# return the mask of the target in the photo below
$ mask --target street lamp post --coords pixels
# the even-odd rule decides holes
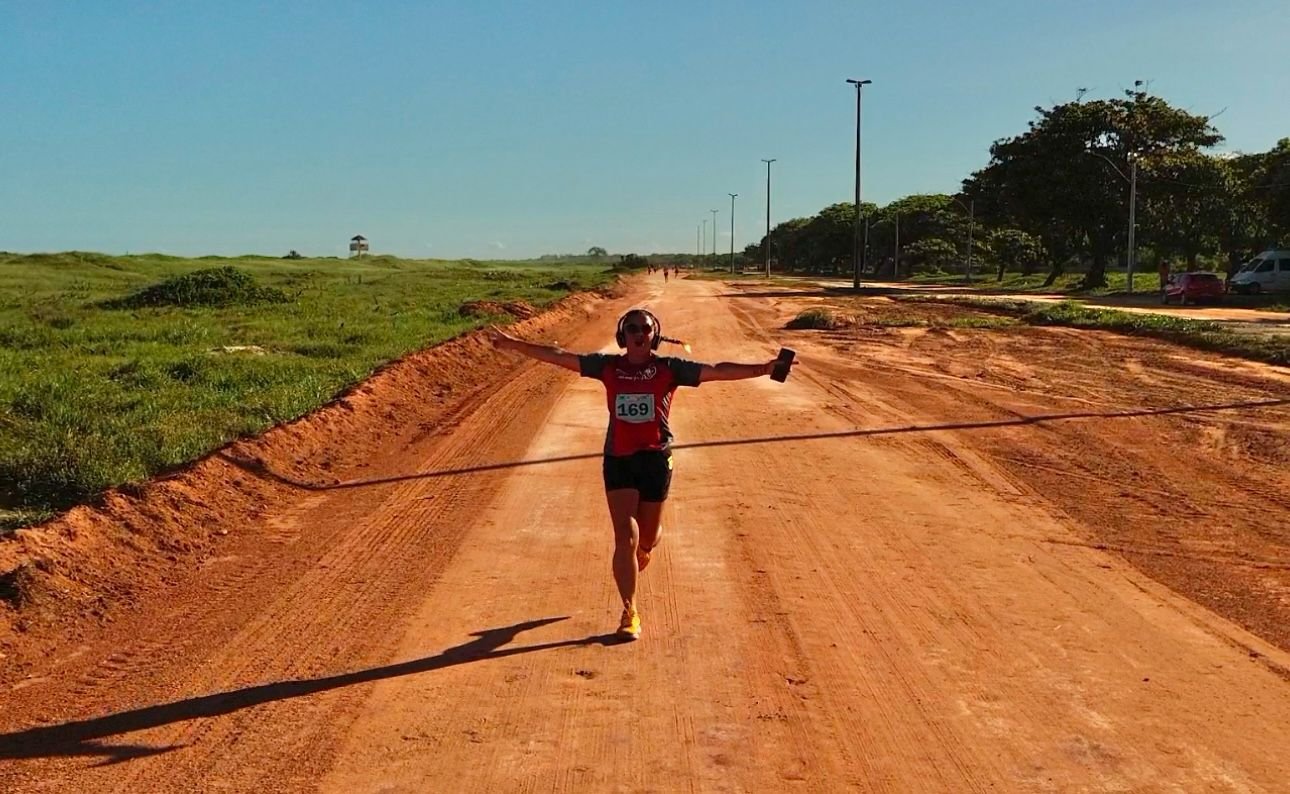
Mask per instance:
[[[766,275],[768,279],[771,277],[770,250],[770,229],[771,201],[771,164],[777,160],[774,158],[761,160],[767,164],[766,210],[766,235],[763,246],[763,257],[765,261]]]
[[[969,204],[964,205],[962,201],[956,197],[950,196],[954,201],[969,212],[969,224],[967,246],[967,255],[965,273],[965,281],[970,283],[971,277],[973,246],[974,220],[974,199],[970,199]]]
[[[1130,189],[1130,203],[1128,237],[1127,270],[1127,290],[1131,295],[1134,290],[1134,277],[1136,262],[1136,182],[1137,160],[1131,156],[1130,161],[1131,168]]]
[[[899,216],[897,212],[894,216],[894,233],[895,237],[893,267],[893,280],[899,280],[899,255],[900,251],[899,234]]]
[[[862,270],[867,266],[868,250],[868,243],[870,235],[870,219],[866,214],[862,226],[863,232],[861,240],[861,266]]]
[[[730,193],[731,203],[731,208],[730,259],[730,265],[732,276],[734,273],[734,248],[735,226],[735,199],[738,194],[734,193]]]
[[[701,255],[702,251],[701,246],[700,227],[696,225],[696,255]]]
[[[862,80],[846,79],[848,83],[855,85],[856,89],[856,134],[855,157],[855,183],[854,187],[856,216],[853,243],[853,289],[859,290],[863,251],[860,239],[861,229],[861,115],[862,87],[873,82],[867,79]]]
[[[892,217],[881,219],[868,227],[875,229],[885,223],[891,222],[893,226],[894,238],[893,259],[891,274],[893,280],[899,278],[899,254],[900,250],[899,231],[899,217],[898,213],[893,213]],[[875,264],[875,278],[879,273],[880,265]]]
[[[716,241],[717,234],[716,229],[716,216],[719,210],[715,209],[711,209],[712,216],[712,227],[713,231],[712,246],[712,253],[714,256],[717,254]]]
[[[1136,183],[1137,159],[1132,152],[1128,153],[1128,158],[1130,166],[1130,176],[1126,177],[1114,161],[1098,152],[1085,149],[1086,153],[1100,158],[1113,168],[1120,177],[1130,183],[1128,231],[1126,258],[1127,291],[1132,295],[1134,288],[1134,277],[1136,262]]]
[[[708,221],[707,219],[703,219],[702,224],[702,240],[701,255],[706,254],[707,248],[707,241],[706,232]]]

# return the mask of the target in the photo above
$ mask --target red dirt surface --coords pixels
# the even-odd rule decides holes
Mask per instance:
[[[625,299],[584,299],[514,326],[521,335],[588,351],[611,346],[613,321],[629,303],[646,303],[705,360],[768,360],[781,344],[798,350],[800,364],[787,382],[716,383],[678,393],[676,475],[661,544],[643,580],[644,639],[626,646],[608,642],[619,609],[609,572],[610,532],[598,470],[605,408],[599,383],[497,351],[471,335],[391,366],[345,399],[309,418],[237,445],[136,495],[119,494],[0,545],[0,571],[16,571],[17,602],[0,623],[0,790],[462,791],[537,790],[1285,790],[1290,733],[1290,374],[1285,370],[1105,333],[1067,330],[858,327],[835,332],[782,330],[786,321],[820,298],[696,280],[639,280]],[[863,306],[860,317],[883,317],[882,300]]]

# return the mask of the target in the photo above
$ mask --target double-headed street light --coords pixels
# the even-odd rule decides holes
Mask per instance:
[[[858,290],[860,285],[860,275],[862,267],[863,249],[860,238],[861,234],[861,112],[862,87],[873,82],[868,79],[847,79],[847,82],[856,86],[856,135],[855,158],[855,184],[854,188],[856,216],[853,241],[853,289]]]
[[[885,223],[893,222],[894,240],[893,257],[892,278],[896,280],[899,276],[899,254],[900,250],[899,233],[899,216],[897,212],[891,217],[882,219],[872,225],[870,228],[875,229]],[[875,275],[877,277],[879,266],[875,265]]]
[[[763,247],[763,257],[765,261],[766,275],[769,280],[771,276],[770,237],[771,193],[771,163],[775,162],[776,158],[768,159],[763,158],[762,162],[766,163],[767,167],[766,210],[766,235]]]

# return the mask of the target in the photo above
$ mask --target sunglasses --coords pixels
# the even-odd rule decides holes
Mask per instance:
[[[647,323],[645,324],[628,323],[624,325],[624,332],[631,334],[641,334],[652,333],[654,329],[652,325]]]

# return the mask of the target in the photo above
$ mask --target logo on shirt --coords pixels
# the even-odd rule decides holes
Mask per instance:
[[[623,380],[646,381],[653,380],[657,373],[657,369],[656,365],[652,364],[640,370],[629,371],[620,368],[616,368],[616,377]]]

